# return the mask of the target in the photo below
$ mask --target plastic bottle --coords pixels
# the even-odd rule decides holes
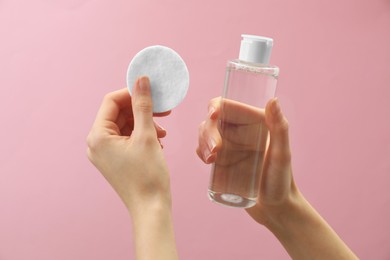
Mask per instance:
[[[264,122],[265,112],[264,108],[267,102],[274,97],[279,71],[278,67],[268,65],[274,40],[270,38],[251,35],[242,35],[239,59],[228,61],[224,89],[221,99],[221,109],[218,121],[218,129],[222,138],[222,148],[217,154],[217,158],[212,167],[211,177],[208,192],[210,200],[229,207],[249,208],[255,205],[259,192],[260,181],[268,135],[268,131]]]

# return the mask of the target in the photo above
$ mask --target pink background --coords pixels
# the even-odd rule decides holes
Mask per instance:
[[[75,0],[0,0],[0,260],[133,259],[131,227],[128,214],[116,194],[87,159],[85,139],[104,94],[125,86],[125,75],[128,63],[137,52],[147,46],[157,44],[167,45],[180,53],[188,65],[191,83],[187,99],[167,118],[158,121],[169,131],[163,142],[172,177],[175,229],[181,259],[290,259],[269,231],[253,222],[243,210],[224,208],[209,202],[206,194],[210,167],[202,164],[195,154],[198,125],[206,115],[208,99],[221,94],[226,60],[238,57],[240,34],[247,33],[274,37],[275,43],[271,61],[282,69],[277,94],[290,123],[295,177],[303,193],[362,259],[390,259],[389,221],[390,217],[390,101],[390,0],[298,1],[223,1],[137,0],[131,1]]]

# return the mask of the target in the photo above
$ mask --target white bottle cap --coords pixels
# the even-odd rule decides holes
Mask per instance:
[[[265,37],[250,35],[243,34],[242,37],[239,56],[239,60],[255,63],[265,64],[269,64],[270,57],[273,44],[273,39]]]

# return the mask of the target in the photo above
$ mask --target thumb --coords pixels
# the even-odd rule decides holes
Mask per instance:
[[[271,164],[282,168],[290,165],[291,159],[291,154],[289,140],[289,125],[287,120],[283,114],[280,108],[279,102],[277,98],[275,98],[268,102],[266,109],[266,116],[265,121],[270,133],[270,141],[269,152],[268,156]]]
[[[148,76],[143,76],[138,78],[133,88],[132,102],[132,106],[134,119],[134,132],[138,134],[144,134],[150,131],[155,134],[155,129],[153,119],[153,107],[151,95],[150,82]]]

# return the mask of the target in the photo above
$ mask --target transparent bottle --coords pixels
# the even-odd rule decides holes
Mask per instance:
[[[221,99],[221,110],[218,120],[218,129],[222,138],[222,146],[212,167],[211,177],[208,192],[210,200],[226,206],[242,208],[248,208],[255,205],[259,191],[260,181],[268,135],[268,130],[265,124],[265,105],[275,94],[279,68],[275,66],[268,65],[273,44],[272,38],[249,35],[242,35],[239,59],[228,61],[224,89]]]

